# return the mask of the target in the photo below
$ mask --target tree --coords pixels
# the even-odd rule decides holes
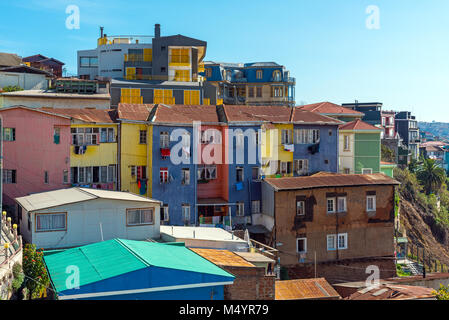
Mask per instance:
[[[434,291],[433,294],[436,296],[437,300],[449,300],[449,285],[447,286],[443,286],[445,285],[440,284],[440,287],[438,291]]]
[[[387,162],[396,162],[394,150],[383,144],[381,144],[381,160]]]
[[[417,177],[424,189],[427,195],[438,192],[443,184],[446,180],[446,175],[445,170],[438,166],[435,160],[431,159],[425,159],[422,164],[418,169],[417,173]]]
[[[36,250],[36,246],[33,244],[26,244],[23,253],[23,270],[25,274],[26,287],[27,287],[32,298],[38,298],[41,292],[47,288],[49,284],[49,279],[47,274],[45,265],[43,259],[43,250]]]

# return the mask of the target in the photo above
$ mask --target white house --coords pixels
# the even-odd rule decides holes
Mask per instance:
[[[81,188],[70,188],[34,194],[14,199],[18,204],[18,216],[20,223],[20,231],[25,242],[34,244],[39,248],[49,249],[74,247],[116,238],[135,240],[143,240],[160,237],[160,201],[147,198],[126,192]]]

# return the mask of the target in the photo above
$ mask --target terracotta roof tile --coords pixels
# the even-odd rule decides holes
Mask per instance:
[[[293,108],[281,106],[257,106],[235,105],[223,105],[224,110],[228,121],[231,122],[252,122],[250,121],[259,122],[289,122],[291,117],[292,109]]]
[[[347,114],[348,116],[349,114],[361,116],[365,115],[361,112],[344,107],[341,106],[330,102],[321,102],[319,103],[311,104],[298,107],[299,108],[309,111],[324,114],[339,114],[343,115]]]
[[[381,131],[382,129],[379,128],[367,123],[362,121],[359,119],[357,119],[357,120],[340,125],[339,128],[341,130],[377,130]]]
[[[293,112],[291,120],[293,123],[314,123],[319,124],[317,123],[328,124],[341,124],[342,122],[333,118],[322,115],[318,113],[313,112],[302,109],[299,107],[295,107],[293,111]]]
[[[175,123],[190,124],[194,121],[199,121],[207,123],[217,123],[218,125],[219,120],[218,115],[216,110],[216,106],[202,105],[174,105],[158,104],[153,122],[158,123],[158,122],[165,123]]]
[[[293,300],[312,299],[335,298],[341,298],[339,294],[335,290],[324,278],[318,278],[314,279],[299,279],[293,280],[275,281],[275,300]]]
[[[374,185],[399,185],[399,182],[389,177],[382,173],[370,174],[335,174],[337,173],[329,174],[321,173],[318,175],[299,177],[269,178],[263,180],[278,190],[297,190],[315,188],[351,186]]]
[[[41,107],[40,110],[57,114],[71,117],[71,118],[86,122],[99,123],[113,123],[115,118],[116,111],[111,109],[88,109],[66,108],[55,108]]]
[[[118,118],[121,119],[131,120],[138,121],[147,121],[150,114],[155,105],[153,104],[129,104],[119,103],[118,108]]]
[[[208,249],[191,248],[190,250],[194,251],[194,252],[213,263],[219,266],[242,267],[256,267],[254,265],[238,255],[228,250]]]

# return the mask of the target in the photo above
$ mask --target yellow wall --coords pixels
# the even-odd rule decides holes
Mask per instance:
[[[139,190],[136,177],[131,177],[131,166],[147,166],[147,172],[146,172],[148,180],[146,197],[151,197],[151,192],[152,170],[151,166],[152,158],[152,127],[145,124],[131,123],[121,123],[121,170],[120,174],[121,180],[121,191],[128,191],[139,195]],[[142,130],[147,130],[147,144],[139,144],[140,132]]]
[[[267,161],[274,161],[291,162],[293,173],[293,152],[289,152],[284,150],[284,146],[282,143],[282,130],[285,129],[291,130],[292,142],[293,145],[293,124],[274,124],[275,128],[269,129],[262,133],[261,141],[262,147],[262,160],[264,164]],[[274,177],[276,174],[271,174],[270,170],[270,166],[262,166],[262,170],[266,177]],[[293,174],[290,174],[286,176],[293,176]]]

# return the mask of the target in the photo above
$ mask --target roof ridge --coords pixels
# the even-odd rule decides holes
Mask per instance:
[[[112,239],[117,242],[124,248],[138,259],[147,266],[151,266],[151,264],[149,263],[141,256],[135,251],[133,250],[124,243],[123,242],[121,239],[118,238]]]
[[[81,192],[94,197],[97,199],[101,198],[100,197],[94,194],[82,189],[83,188],[78,187],[74,187],[74,189],[76,189]]]

